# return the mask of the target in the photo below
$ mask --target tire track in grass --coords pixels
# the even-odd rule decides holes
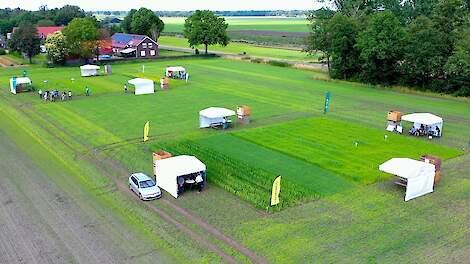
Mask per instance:
[[[118,180],[103,163],[107,164],[112,168],[115,173],[128,175],[129,171],[120,164],[113,160],[96,151],[91,151],[89,155],[81,155],[82,153],[77,152],[75,147],[65,141],[64,139],[57,135],[41,122],[50,123],[55,129],[59,130],[67,136],[71,138],[78,144],[85,148],[94,149],[88,143],[78,140],[66,130],[58,126],[55,122],[51,122],[42,115],[36,115],[43,121],[42,122],[31,116],[31,112],[35,112],[29,105],[19,109],[23,114],[29,117],[31,121],[47,132],[69,149],[79,158],[83,159],[93,164],[102,171],[104,175],[114,181],[117,187],[122,191],[132,195],[134,199],[138,199],[128,188],[124,182]],[[270,263],[264,258],[259,256],[233,239],[227,236],[211,225],[205,222],[200,218],[194,215],[188,210],[183,208],[167,199],[163,199],[164,203],[168,205],[177,212],[184,216],[188,220],[219,240],[233,248],[255,263]],[[218,255],[225,261],[229,263],[239,263],[234,257],[226,253],[219,247],[206,238],[200,235],[182,223],[173,218],[168,214],[151,203],[142,203],[148,208],[158,215],[167,222],[176,226],[177,228],[205,246]]]

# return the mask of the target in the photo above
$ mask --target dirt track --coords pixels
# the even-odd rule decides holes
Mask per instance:
[[[126,263],[131,255],[125,247],[127,243],[121,244],[117,242],[119,238],[109,234],[111,223],[88,213],[67,194],[49,180],[48,176],[35,164],[17,146],[10,142],[6,135],[0,129],[0,263]]]

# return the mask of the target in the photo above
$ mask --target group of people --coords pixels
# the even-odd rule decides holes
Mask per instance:
[[[414,126],[410,129],[409,133],[410,135],[419,136],[432,136],[439,137],[441,136],[441,132],[439,127],[437,125],[433,130],[432,127],[421,124],[419,128],[418,128]]]
[[[201,173],[197,173],[184,177],[178,177],[178,194],[182,194],[185,190],[187,187],[191,188],[195,185],[200,193],[203,190],[204,186],[204,181],[203,177]]]
[[[39,98],[44,100],[45,101],[52,101],[50,102],[61,101],[72,100],[72,93],[70,90],[68,91],[50,90],[52,91],[47,90],[43,92],[41,89],[38,91],[39,97]]]

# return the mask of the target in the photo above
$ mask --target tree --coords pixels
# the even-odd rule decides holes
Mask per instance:
[[[332,77],[337,78],[337,77],[347,79],[355,76],[359,72],[360,66],[359,53],[356,47],[356,40],[359,30],[359,26],[357,20],[352,17],[337,13],[327,22],[326,29],[329,34],[331,47],[330,52],[332,60],[331,71],[330,73]]]
[[[311,22],[310,27],[311,29],[310,34],[307,40],[307,46],[305,50],[307,53],[314,55],[321,51],[323,56],[322,59],[326,59],[328,67],[329,72],[331,72],[331,66],[330,62],[331,52],[331,40],[330,33],[327,28],[327,24],[329,20],[334,14],[333,10],[323,8],[315,11],[313,11],[309,14],[308,19]]]
[[[456,40],[454,32],[465,23],[466,17],[468,13],[465,2],[462,0],[440,0],[436,6],[433,13],[432,18],[434,22],[437,29],[441,32],[445,33],[444,39],[448,44],[447,54],[449,57],[452,53],[453,47]]]
[[[70,50],[70,54],[84,59],[88,59],[92,57],[93,53],[97,46],[97,42],[99,35],[96,19],[93,19],[89,17],[84,18],[76,18],[71,21],[68,26],[63,29],[63,33],[67,40],[67,45]]]
[[[35,26],[28,22],[24,22],[15,30],[10,41],[11,49],[15,51],[18,51],[24,54],[28,57],[30,63],[32,63],[32,56],[39,54],[40,50],[40,40],[38,36],[37,30]]]
[[[131,31],[133,34],[137,34],[151,36],[156,42],[160,36],[160,35],[164,28],[164,23],[153,11],[146,8],[141,8],[135,12],[132,16],[131,25]]]
[[[413,21],[407,28],[407,36],[406,45],[404,51],[404,59],[401,67],[405,76],[406,82],[413,85],[418,85],[423,88],[430,83],[433,79],[443,78],[443,68],[447,58],[446,54],[447,44],[444,37],[444,33],[440,32],[429,18],[422,16],[420,16]]]
[[[57,25],[67,25],[75,18],[82,18],[86,16],[85,11],[80,8],[81,7],[70,5],[66,5],[59,9],[58,9],[54,20]]]
[[[131,25],[133,14],[138,11],[135,9],[131,9],[121,23],[121,26],[124,32],[127,33],[131,33],[132,31]]]
[[[42,19],[38,21],[37,22],[37,26],[54,26],[55,24],[55,22],[51,20],[47,19]]]
[[[55,32],[47,37],[45,44],[47,52],[48,58],[55,64],[62,64],[64,63],[69,52],[67,45],[66,37],[64,36],[62,32]]]
[[[456,94],[462,96],[470,96],[470,28],[466,28],[458,33],[459,37],[454,50],[453,54],[449,58],[445,66],[446,73],[448,74],[451,85],[455,87],[454,90],[456,90]]]
[[[206,10],[202,11],[198,10],[186,19],[185,22],[184,36],[187,38],[189,43],[191,47],[195,47],[202,44],[205,45],[205,53],[208,54],[208,46],[218,44],[225,46],[229,44],[229,39],[227,35],[227,31],[228,25],[223,17],[217,17],[212,11]]]
[[[399,21],[394,14],[386,10],[385,12],[377,13],[372,16],[365,30],[359,34],[357,46],[360,50],[360,57],[364,62],[362,71],[364,80],[369,82],[391,84],[397,79],[398,74],[397,69],[398,63],[402,58],[405,33]]]

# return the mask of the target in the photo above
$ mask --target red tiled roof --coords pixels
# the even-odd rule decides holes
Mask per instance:
[[[49,35],[59,31],[62,31],[63,27],[61,26],[51,26],[47,27],[37,27],[38,36],[41,38],[47,38]]]

